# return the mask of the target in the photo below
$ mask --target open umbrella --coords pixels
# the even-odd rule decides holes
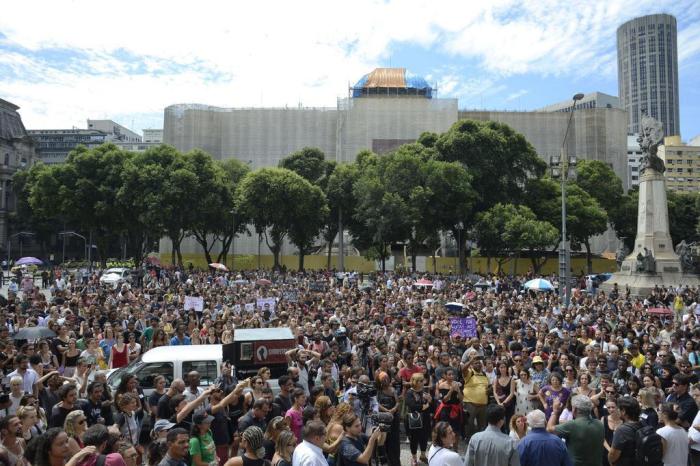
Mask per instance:
[[[647,311],[648,314],[659,315],[664,315],[668,316],[673,315],[673,311],[669,308],[659,307],[655,307],[657,308],[649,308]]]
[[[460,312],[463,310],[464,306],[463,304],[456,302],[450,302],[445,304],[446,309],[450,312]]]
[[[224,264],[218,263],[212,263],[208,265],[210,267],[220,271],[228,271],[228,269]]]
[[[44,338],[55,337],[56,333],[46,327],[38,326],[33,327],[28,327],[22,328],[12,337],[16,340],[35,340],[40,338]]]
[[[248,280],[242,279],[237,279],[233,281],[233,284],[238,285],[243,285],[248,284]]]
[[[431,287],[433,286],[433,282],[429,280],[425,279],[419,279],[414,285],[414,286],[419,287]]]
[[[553,285],[548,281],[544,279],[538,278],[540,279],[534,279],[527,282],[523,285],[525,289],[539,291],[550,291],[554,290]]]
[[[259,279],[256,281],[256,285],[261,286],[269,286],[273,283],[270,280],[266,279],[262,278],[264,279]]]
[[[15,262],[15,265],[40,265],[44,263],[40,259],[33,257],[29,256],[27,257],[23,257],[19,259]]]

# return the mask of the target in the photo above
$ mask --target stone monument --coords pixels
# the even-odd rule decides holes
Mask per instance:
[[[638,140],[643,156],[641,162],[641,172],[639,190],[637,232],[633,251],[622,260],[619,271],[601,285],[601,289],[609,294],[615,283],[622,294],[628,286],[633,296],[646,296],[656,286],[675,287],[681,285],[700,286],[700,278],[696,275],[688,273],[682,258],[674,250],[669,228],[668,211],[665,179],[663,174],[665,170],[664,162],[657,155],[658,145],[663,141],[663,131],[661,123],[648,116],[643,116]]]

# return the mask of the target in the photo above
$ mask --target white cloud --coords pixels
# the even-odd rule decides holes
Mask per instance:
[[[294,2],[271,1],[225,2],[211,0],[162,2],[125,0],[110,8],[86,0],[52,1],[27,0],[5,4],[0,20],[0,67],[10,73],[0,76],[0,95],[20,105],[27,127],[85,126],[85,119],[115,115],[161,115],[164,107],[175,103],[194,102],[222,106],[281,106],[286,105],[333,106],[336,96],[346,95],[348,85],[370,70],[385,63],[394,51],[406,43],[451,56],[461,67],[440,67],[430,78],[439,84],[440,96],[460,96],[460,106],[479,107],[484,98],[507,91],[500,78],[516,73],[533,73],[544,75],[615,73],[615,28],[624,20],[660,9],[658,0],[576,0],[568,2],[553,0],[494,0],[476,3],[453,0],[357,0],[352,3],[318,0]],[[679,16],[679,58],[686,61],[700,54],[700,34],[695,23],[698,0],[679,0],[664,7]],[[52,50],[75,51],[75,56],[59,61],[49,55]]]

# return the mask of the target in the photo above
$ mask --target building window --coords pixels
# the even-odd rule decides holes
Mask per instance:
[[[9,153],[5,153],[4,158],[4,164],[5,166],[9,166],[10,160],[10,155]]]

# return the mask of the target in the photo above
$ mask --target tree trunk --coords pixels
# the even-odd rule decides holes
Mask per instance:
[[[436,274],[437,274],[436,267],[437,269],[437,264],[436,257],[433,250],[432,260],[433,264],[433,273]]]
[[[333,240],[332,240],[328,242],[327,257],[327,270],[330,270],[331,268],[332,248]]]
[[[298,271],[300,271],[300,272],[304,270],[304,260],[305,252],[303,248],[299,248],[299,252]]]
[[[592,256],[590,243],[588,239],[586,239],[583,243],[586,249],[587,259],[587,271],[588,275],[593,273],[592,260]]]

